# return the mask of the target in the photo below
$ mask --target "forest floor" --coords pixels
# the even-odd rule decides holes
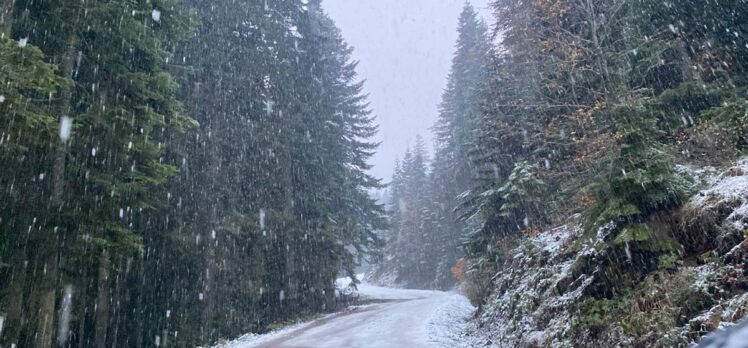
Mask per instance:
[[[346,347],[375,347],[379,348],[396,347],[418,348],[423,347],[461,347],[461,335],[468,317],[475,311],[466,298],[454,292],[397,289],[381,287],[368,284],[360,284],[358,288],[361,297],[367,299],[371,304],[350,307],[343,311],[327,315],[312,321],[295,325],[262,335],[248,335],[220,346],[220,348],[267,348]]]

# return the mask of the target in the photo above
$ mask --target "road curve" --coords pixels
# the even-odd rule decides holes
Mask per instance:
[[[454,293],[434,291],[391,289],[362,284],[359,288],[362,295],[382,301],[378,303],[354,308],[322,318],[297,328],[266,337],[258,341],[232,345],[237,348],[363,348],[370,347],[374,348],[405,347],[410,348],[455,347],[454,337],[471,309],[463,297]]]

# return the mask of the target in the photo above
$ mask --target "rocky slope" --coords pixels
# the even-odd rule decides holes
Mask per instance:
[[[512,347],[590,347],[610,346],[637,347],[685,347],[700,340],[705,334],[734,324],[748,315],[748,240],[746,236],[748,224],[748,159],[743,159],[730,169],[702,168],[698,170],[682,167],[696,178],[700,189],[677,211],[654,215],[642,224],[623,228],[609,224],[598,230],[596,235],[584,234],[580,216],[573,216],[564,225],[520,240],[507,258],[503,271],[497,274],[492,281],[490,294],[473,320],[466,333],[473,346]]]

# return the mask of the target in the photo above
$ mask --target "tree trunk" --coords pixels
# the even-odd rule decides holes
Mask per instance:
[[[293,143],[290,136],[285,139],[285,146],[283,146],[283,156],[289,161],[283,165],[283,205],[284,219],[295,218],[294,213],[294,182],[295,184],[293,169]],[[284,282],[283,287],[284,291],[283,296],[279,295],[283,315],[287,317],[290,313],[290,307],[297,295],[296,287],[297,281],[294,276],[296,265],[295,255],[287,248],[288,244],[280,246],[283,254],[284,266],[284,274],[282,278]],[[289,229],[287,224],[283,227],[282,240],[288,243],[295,243],[293,236],[294,231]],[[294,129],[289,119],[285,118],[282,126],[290,132]],[[295,227],[296,221],[293,221]]]
[[[37,311],[36,330],[34,341],[35,347],[42,348],[51,348],[54,342],[55,322],[55,304],[58,279],[58,241],[55,227],[52,233],[47,234],[47,238],[41,242],[48,245],[40,252],[41,260],[42,274],[40,283],[35,284],[38,288],[38,295],[37,299],[38,303]]]
[[[21,330],[26,321],[25,311],[23,310],[24,292],[24,288],[26,281],[26,276],[27,268],[24,260],[16,260],[11,263],[14,267],[9,286],[7,295],[8,301],[6,310],[7,310],[6,316],[0,338],[0,347],[10,347],[15,344],[18,347],[18,341]],[[18,253],[17,257],[25,255],[25,248],[23,253]]]
[[[24,245],[17,245],[11,258],[11,263],[12,271],[10,283],[8,287],[6,315],[0,335],[0,347],[7,346],[18,345],[18,339],[22,328],[25,324],[26,319],[23,308],[24,294],[24,288],[26,281],[27,266],[26,263],[26,249]],[[13,20],[13,11],[15,0],[0,0],[0,38],[10,38],[11,31]]]
[[[145,310],[144,301],[146,290],[145,282],[146,278],[146,273],[144,272],[146,260],[142,250],[140,254],[135,261],[138,268],[137,274],[138,284],[138,293],[135,299],[136,303],[135,305],[136,317],[135,330],[134,337],[135,347],[143,347],[143,332],[146,312]]]
[[[95,314],[95,342],[94,347],[99,348],[106,348],[107,333],[109,317],[109,313],[110,297],[109,280],[110,258],[108,250],[104,249],[101,254],[100,258],[98,275],[97,294]]]
[[[121,314],[121,303],[128,298],[126,289],[123,293],[122,284],[122,273],[117,273],[115,278],[114,293],[114,298],[120,299],[112,303],[113,307],[111,311],[111,315],[114,320],[112,323],[113,332],[111,333],[112,341],[111,347],[118,347],[118,341],[119,329]],[[122,265],[120,260],[119,265],[120,270]]]
[[[214,192],[220,192],[217,181],[220,176],[220,170],[222,163],[222,155],[217,142],[214,138],[208,137],[205,150],[208,155],[208,161],[209,189],[203,192],[200,203],[205,205],[208,214],[200,219],[204,219],[198,226],[203,225],[204,236],[205,268],[202,278],[203,286],[201,295],[202,305],[201,321],[202,333],[201,341],[206,345],[210,345],[213,338],[215,313],[216,307],[216,279],[218,271],[216,252],[217,235],[215,230],[218,224],[218,210],[219,202],[216,198]],[[213,131],[213,125],[208,125],[206,130],[209,135]],[[219,90],[214,90],[214,98],[218,99]]]
[[[13,16],[15,0],[0,0],[0,38],[10,38],[13,21]]]
[[[81,279],[79,287],[79,304],[80,308],[78,314],[79,326],[77,334],[78,338],[78,347],[83,348],[89,345],[87,345],[85,329],[86,325],[86,320],[88,313],[88,305],[87,300],[88,284],[89,286],[86,270],[83,270],[84,273],[81,275]]]
[[[215,288],[216,287],[215,280],[217,270],[216,266],[215,231],[210,229],[206,229],[206,255],[205,272],[203,280],[203,291],[201,295],[203,300],[202,327],[203,325],[203,343],[210,345],[213,335],[215,308],[216,299]],[[210,213],[208,225],[213,227],[215,220],[211,217],[215,214]],[[213,206],[208,210],[213,211]]]
[[[64,180],[64,174],[66,158],[66,143],[59,138],[54,150],[54,155],[52,192],[48,210],[49,215],[48,227],[40,229],[41,234],[39,240],[41,247],[39,251],[41,258],[40,264],[43,268],[40,281],[41,285],[38,298],[38,306],[35,312],[37,316],[37,326],[35,338],[36,346],[40,348],[52,347],[55,320],[55,305],[58,277],[59,259],[59,233],[57,225],[57,215],[63,204]],[[61,75],[68,77],[72,76],[76,38],[71,37],[65,50],[61,57]],[[57,109],[61,116],[69,113],[72,96],[72,86],[65,86],[60,92],[60,101]]]

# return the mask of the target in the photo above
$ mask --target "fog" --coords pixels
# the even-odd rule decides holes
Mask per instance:
[[[0,2],[0,347],[68,348],[77,347],[345,348],[610,347],[748,347],[748,0],[531,0],[8,0]]]
[[[352,57],[359,61],[358,72],[366,82],[365,89],[370,95],[371,107],[380,126],[378,138],[382,143],[372,161],[372,174],[387,181],[391,176],[397,156],[401,156],[409,144],[413,143],[416,134],[420,134],[428,144],[433,143],[430,128],[436,121],[440,99],[448,75],[457,35],[456,27],[459,14],[464,4],[463,0],[325,0],[324,8],[340,27],[344,37],[355,49]],[[485,20],[489,22],[488,0],[472,0],[472,4],[481,11]]]

